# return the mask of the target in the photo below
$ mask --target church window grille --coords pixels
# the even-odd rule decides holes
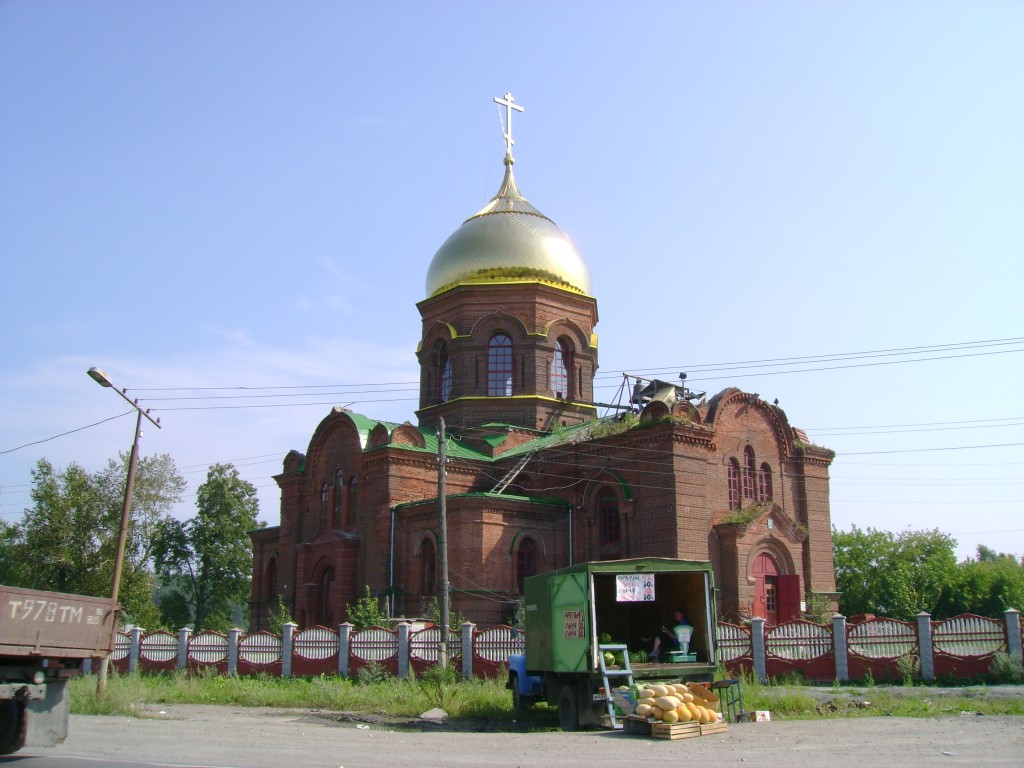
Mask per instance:
[[[433,595],[436,589],[436,551],[433,541],[428,538],[422,542],[421,551],[421,583],[422,587],[421,596]]]
[[[334,507],[333,516],[334,524],[340,524],[343,519],[345,488],[343,469],[336,469],[334,487]]]
[[[550,378],[550,388],[554,397],[568,399],[572,396],[569,390],[572,378],[573,360],[572,350],[564,339],[557,339],[555,346]]]
[[[320,527],[323,528],[327,526],[328,514],[330,499],[331,483],[325,482],[322,486],[320,500]]]
[[[618,500],[616,493],[610,488],[605,488],[598,494],[597,503],[599,538],[599,543],[602,557],[619,554],[621,543],[622,534]]]
[[[730,458],[728,465],[728,486],[729,508],[733,510],[739,509],[741,504],[740,487],[740,469],[738,461],[734,458]]]
[[[532,538],[524,538],[517,548],[515,564],[516,568],[516,584],[519,594],[524,594],[524,586],[525,578],[537,574],[537,547]]]
[[[758,501],[769,501],[773,499],[772,476],[771,467],[766,463],[762,463],[758,472],[758,482],[757,495]]]
[[[512,396],[513,354],[512,340],[507,334],[499,333],[491,337],[488,346],[488,396]]]
[[[755,457],[752,447],[748,445],[744,450],[744,458],[742,477],[742,487],[743,497],[747,499],[754,499]]]
[[[357,505],[357,479],[353,476],[348,483],[347,502],[345,508],[345,524],[352,524],[354,518],[356,513]]]
[[[452,379],[452,373],[451,362],[448,355],[447,347],[442,344],[439,352],[438,367],[439,371],[438,376],[438,396],[441,403],[447,403],[451,397]]]

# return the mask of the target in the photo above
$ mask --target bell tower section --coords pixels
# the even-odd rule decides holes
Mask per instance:
[[[442,416],[450,427],[466,427],[494,423],[546,430],[595,418],[593,381],[597,368],[597,302],[590,292],[590,270],[568,236],[519,192],[513,174],[511,119],[513,111],[523,111],[510,94],[494,100],[506,108],[504,178],[497,194],[449,237],[433,257],[426,277],[426,298],[417,305],[423,321],[418,357],[420,365],[420,406],[417,413],[421,426],[434,426]]]

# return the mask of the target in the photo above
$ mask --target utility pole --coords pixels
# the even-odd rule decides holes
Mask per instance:
[[[448,667],[449,661],[448,645],[449,629],[450,594],[448,575],[448,556],[446,498],[446,440],[444,419],[440,417],[438,432],[438,492],[440,567],[441,572],[440,585],[440,617],[439,666],[443,669]]]
[[[107,373],[99,368],[93,367],[86,372],[92,379],[105,388],[112,388],[137,411],[137,421],[133,443],[130,455],[119,532],[119,536],[115,559],[111,593],[112,600],[118,600],[128,529],[130,521],[131,508],[139,451],[139,439],[142,435],[142,418],[146,418],[158,428],[162,428],[158,420],[149,415],[149,409],[143,409],[138,403],[138,399],[129,398],[124,390],[118,390],[113,385]],[[97,697],[102,698],[105,693],[109,663],[109,656],[101,657],[97,681]],[[117,621],[113,629],[117,631]]]

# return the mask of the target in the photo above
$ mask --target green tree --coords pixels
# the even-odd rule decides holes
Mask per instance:
[[[153,542],[153,558],[157,573],[167,580],[167,591],[179,593],[193,610],[194,631],[199,632],[205,627],[225,627],[235,606],[248,601],[252,561],[250,531],[263,525],[258,520],[258,502],[255,486],[240,478],[235,466],[216,464],[210,467],[206,481],[197,489],[197,515],[187,522],[166,518],[158,522]],[[172,597],[168,597],[169,605],[181,604]]]
[[[938,530],[922,531],[905,531],[898,534],[872,529],[862,530],[854,526],[850,532],[833,530],[833,539],[837,589],[841,592],[840,611],[845,614],[874,613],[908,621],[921,611],[934,613],[945,591],[949,589],[956,579],[955,540]]]
[[[359,597],[354,605],[350,604],[346,606],[348,621],[352,623],[357,631],[374,626],[386,626],[388,619],[387,613],[380,599],[374,596],[369,585],[365,585],[363,595]]]
[[[128,456],[123,453],[118,460],[111,460],[104,471],[91,475],[74,462],[62,470],[41,458],[33,471],[32,506],[25,510],[21,520],[0,530],[0,574],[4,583],[24,587],[99,596],[109,595],[122,513]],[[152,627],[158,617],[152,601],[153,581],[148,565],[146,522],[166,514],[179,498],[186,484],[167,455],[142,458],[138,464],[119,595],[125,613],[121,620]]]
[[[944,596],[936,613],[940,619],[964,613],[971,613],[994,618],[1001,617],[1007,608],[1023,610],[1024,602],[1024,564],[1013,555],[1000,553],[981,544],[978,548],[976,558],[963,561],[958,566],[955,582]]]

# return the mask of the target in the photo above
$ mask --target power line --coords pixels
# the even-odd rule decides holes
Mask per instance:
[[[1024,337],[1006,338],[910,347],[883,349],[718,363],[697,364],[643,369],[647,373],[683,370],[702,373],[723,372],[748,368],[777,367],[824,362],[926,354],[930,352],[937,352],[1005,346],[1024,343]],[[372,390],[371,394],[413,390],[419,386],[419,380],[400,381],[291,385],[247,386],[249,385],[145,388],[132,388],[136,392],[188,392],[217,391],[260,392],[276,390],[315,390],[336,389],[345,390],[334,394],[356,394],[351,389],[361,387],[378,387],[389,388]],[[908,362],[916,362],[976,356],[980,354],[1001,354],[1024,351],[1021,349],[962,355],[940,355],[935,357],[907,360],[886,361],[850,366],[834,366],[810,368],[799,371],[779,371],[740,375],[736,378],[756,375],[772,375],[780,373],[805,372]],[[594,380],[620,379],[626,371],[595,375]],[[240,394],[231,396],[213,396],[181,399],[250,398],[257,395]],[[262,397],[302,397],[303,393],[258,396]],[[152,400],[167,400],[173,398],[145,398]]]
[[[868,455],[920,452],[935,452],[961,450],[1012,447],[1016,447],[1024,445],[1024,443],[1007,443],[1005,444],[973,445],[967,446],[954,446],[930,448],[906,449],[899,449],[878,451],[844,452],[836,456],[845,456]]]
[[[28,443],[6,450],[0,451],[0,455],[11,453],[20,449],[43,443],[96,426],[119,418],[134,412],[132,411],[127,411],[107,418],[97,422],[46,438]]]

